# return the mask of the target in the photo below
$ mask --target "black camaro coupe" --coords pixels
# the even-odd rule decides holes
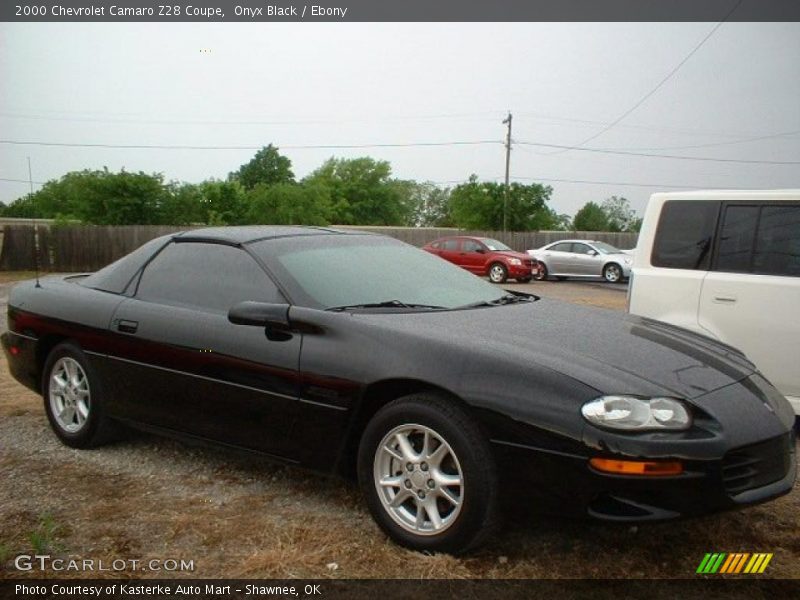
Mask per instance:
[[[620,521],[659,520],[756,504],[791,491],[796,472],[793,410],[785,400],[737,350],[660,322],[506,292],[428,253],[384,236],[319,228],[283,227],[237,227],[194,230],[158,238],[95,274],[49,278],[17,285],[9,295],[8,330],[1,339],[14,377],[43,395],[46,413],[57,436],[70,447],[85,448],[113,439],[123,425],[241,448],[312,469],[357,476],[374,519],[394,540],[418,550],[460,552],[479,544],[497,526],[501,500],[516,500],[534,509]]]

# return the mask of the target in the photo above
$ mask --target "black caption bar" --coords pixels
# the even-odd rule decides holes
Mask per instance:
[[[270,2],[262,0],[72,0],[4,0],[0,5],[0,21],[17,22],[287,22],[295,21],[330,22],[528,22],[540,21],[631,22],[773,21],[800,21],[800,2],[796,0],[343,0],[308,2]]]
[[[365,598],[391,600],[395,598],[424,598],[470,600],[510,600],[545,596],[564,598],[593,598],[646,597],[650,600],[683,598],[723,597],[729,600],[771,597],[796,597],[800,589],[800,580],[770,580],[712,579],[698,578],[673,580],[359,580],[213,580],[187,579],[157,580],[82,579],[16,580],[0,581],[0,598],[22,600],[84,600],[88,599],[107,600],[161,599],[206,600],[310,599],[331,600]]]

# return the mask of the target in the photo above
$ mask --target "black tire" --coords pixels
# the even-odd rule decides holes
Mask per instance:
[[[384,407],[369,421],[360,443],[358,457],[358,474],[359,482],[372,516],[383,531],[398,544],[420,551],[460,554],[480,545],[497,529],[499,521],[497,473],[488,440],[470,416],[456,403],[434,394],[422,393],[399,398]],[[453,459],[450,463],[460,475],[462,483],[453,495],[460,499],[458,510],[445,500],[439,488],[431,492],[427,502],[454,511],[443,519],[442,532],[436,533],[432,519],[426,534],[412,532],[410,520],[405,527],[399,523],[398,510],[410,511],[410,507],[416,506],[416,514],[422,512],[426,521],[430,514],[422,508],[416,497],[425,490],[424,485],[407,491],[408,499],[393,511],[385,503],[385,486],[379,486],[376,479],[381,477],[380,464],[388,462],[391,474],[406,479],[403,486],[396,484],[395,498],[412,485],[411,478],[416,476],[436,478],[448,467],[434,465],[434,452],[430,453],[431,466],[426,468],[420,438],[405,437],[418,445],[413,447],[422,462],[414,465],[414,469],[409,475],[405,458],[395,459],[392,454],[384,456],[385,446],[397,439],[389,436],[395,430],[424,427],[446,443],[438,446],[433,440],[428,447],[449,446]]]
[[[79,346],[71,342],[64,342],[53,348],[44,364],[41,386],[45,410],[52,429],[58,438],[67,446],[81,449],[95,447],[117,439],[121,432],[121,427],[103,415],[103,392],[99,378]],[[65,372],[61,369],[72,360],[79,366],[83,373],[81,381],[85,380],[89,394],[85,405],[88,406],[88,412],[81,425],[77,425],[78,417],[74,417],[76,430],[71,431],[59,421],[60,417],[55,414],[54,404],[67,402],[64,395],[51,400],[51,378],[55,371]],[[78,411],[74,408],[73,413]]]
[[[497,284],[501,284],[506,282],[508,277],[508,271],[505,265],[499,262],[496,262],[491,264],[488,271],[489,277],[491,282]]]
[[[548,276],[548,271],[546,265],[542,262],[538,262],[539,268],[537,272],[533,277],[536,281],[542,281],[547,280]]]
[[[604,267],[603,272],[603,277],[606,282],[611,283],[621,283],[623,279],[623,272],[621,266],[615,263],[609,263]]]

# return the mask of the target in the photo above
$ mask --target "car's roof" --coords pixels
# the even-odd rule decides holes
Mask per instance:
[[[574,242],[587,243],[597,243],[597,241],[595,240],[583,239],[564,239],[560,240],[557,240],[546,245],[550,245],[558,243],[570,243]]]
[[[323,227],[266,225],[257,225],[253,226],[239,226],[204,228],[182,232],[176,236],[182,240],[213,241],[240,244],[269,239],[291,237],[321,235],[373,235],[367,232],[343,230]]]

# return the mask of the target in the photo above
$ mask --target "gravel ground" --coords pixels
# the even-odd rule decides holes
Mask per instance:
[[[354,485],[223,450],[200,448],[136,433],[125,441],[89,452],[64,448],[49,431],[40,398],[11,380],[4,359],[0,366],[0,578],[42,576],[13,569],[13,556],[34,552],[81,559],[118,560],[181,559],[195,561],[192,571],[176,572],[129,570],[95,575],[148,577],[181,576],[207,577],[336,578],[579,578],[692,577],[705,552],[774,552],[766,577],[800,578],[800,491],[747,510],[674,523],[626,526],[548,518],[514,516],[501,534],[478,553],[465,557],[429,556],[402,549],[389,542],[372,522]],[[538,281],[523,287],[537,293],[617,309],[624,305],[625,293],[601,284]],[[83,576],[78,572],[50,573],[45,576]]]

